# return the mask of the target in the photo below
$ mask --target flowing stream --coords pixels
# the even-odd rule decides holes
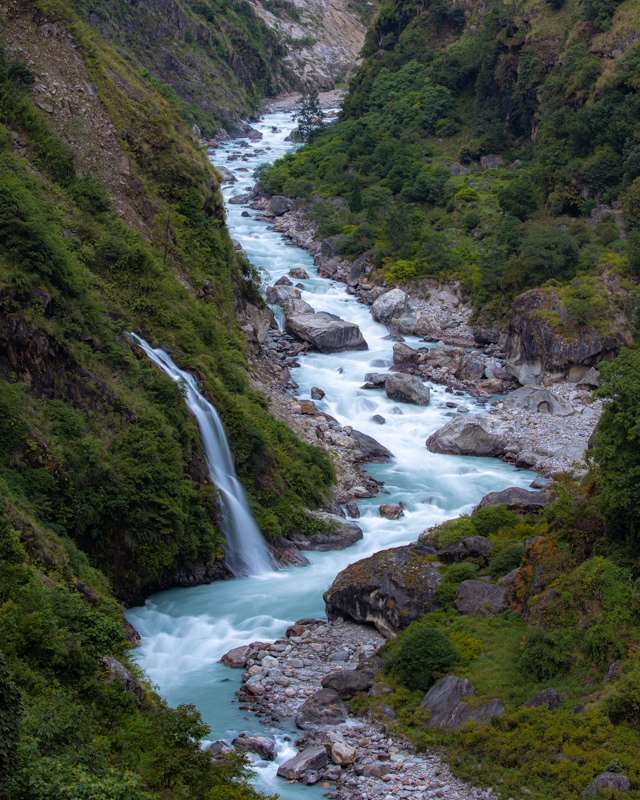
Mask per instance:
[[[293,373],[301,398],[309,398],[312,385],[327,392],[318,406],[340,421],[374,437],[395,455],[391,463],[368,465],[367,472],[384,483],[384,493],[359,503],[364,539],[344,551],[309,554],[309,567],[270,571],[253,521],[247,518],[225,437],[214,409],[199,395],[191,375],[180,372],[167,355],[141,342],[149,357],[176,380],[184,381],[186,400],[198,423],[212,478],[226,500],[225,515],[245,513],[229,521],[236,540],[229,543],[228,559],[235,571],[248,576],[193,588],[172,589],[152,596],[143,607],[129,610],[126,616],[143,637],[139,661],[170,704],[194,703],[212,728],[211,739],[230,740],[241,732],[266,734],[277,740],[278,757],[274,763],[256,761],[256,785],[287,800],[321,797],[325,790],[317,786],[289,785],[276,777],[277,765],[296,754],[292,742],[297,736],[293,723],[282,729],[270,729],[239,709],[234,693],[240,685],[240,671],[224,667],[218,660],[228,649],[257,640],[270,641],[284,636],[285,628],[299,617],[324,617],[323,595],[337,573],[347,565],[380,550],[414,541],[423,529],[470,511],[485,494],[512,486],[527,486],[534,476],[496,460],[430,454],[425,447],[427,436],[447,422],[444,387],[432,386],[431,406],[421,407],[392,403],[382,391],[361,390],[365,373],[391,366],[393,341],[384,340],[388,330],[373,321],[368,307],[357,303],[342,285],[318,278],[309,253],[286,245],[281,235],[251,217],[241,217],[244,206],[228,205],[228,223],[232,236],[240,242],[253,263],[267,273],[269,285],[295,266],[303,266],[310,276],[301,297],[318,311],[328,311],[359,325],[370,348],[366,351],[306,355]],[[222,189],[226,200],[253,187],[251,173],[258,164],[278,158],[295,146],[283,141],[295,125],[287,113],[268,114],[255,126],[265,138],[244,148],[232,142],[214,152],[213,162],[228,167],[239,181]],[[393,522],[380,517],[377,508],[382,502],[404,503],[404,516]],[[459,398],[474,413],[484,413],[471,398]],[[383,426],[371,420],[375,413],[387,419]],[[406,337],[407,344],[417,346],[418,338]]]

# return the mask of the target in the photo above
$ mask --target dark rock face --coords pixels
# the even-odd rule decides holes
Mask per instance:
[[[492,547],[491,543],[487,538],[480,536],[467,536],[445,547],[438,552],[438,556],[439,560],[446,564],[457,563],[466,559],[486,559]]]
[[[341,252],[341,243],[347,238],[347,234],[339,234],[335,236],[326,238],[322,241],[319,260],[322,265],[326,265],[330,261],[335,258],[340,256]]]
[[[543,387],[531,386],[523,386],[523,387],[507,395],[503,402],[505,407],[533,411],[541,413],[546,413],[556,416],[568,416],[574,413],[575,410],[571,404],[563,398],[559,397]]]
[[[481,457],[497,457],[503,455],[514,433],[514,426],[497,418],[485,415],[466,418],[455,418],[431,435],[425,444],[431,452],[459,455],[465,455]]]
[[[292,313],[287,318],[285,328],[287,332],[296,338],[311,344],[324,354],[349,350],[367,350],[368,346],[358,326],[353,323],[345,321],[335,316],[321,312],[314,314],[306,314]]]
[[[469,580],[462,582],[458,587],[454,606],[462,615],[479,616],[492,616],[500,612],[503,605],[506,588],[502,586],[495,586],[483,581]]]
[[[581,332],[580,336],[569,340],[559,333],[558,329],[537,312],[541,309],[557,314],[561,323],[568,324],[567,311],[554,289],[535,289],[520,295],[514,302],[506,348],[507,356],[506,365],[510,372],[524,385],[539,385],[545,378],[556,381],[577,380],[592,367],[604,360],[612,360],[627,342],[626,334],[620,331],[608,336],[603,336],[591,330]]]
[[[558,693],[553,689],[549,688],[542,691],[541,692],[525,701],[523,705],[524,708],[538,708],[547,705],[550,711],[552,711],[560,705],[561,699]]]
[[[277,774],[281,777],[291,780],[300,780],[306,773],[323,769],[327,766],[328,760],[328,756],[324,746],[320,745],[315,747],[309,748],[300,753],[296,756],[278,767]]]
[[[330,620],[342,616],[350,617],[356,621],[373,623],[384,636],[393,637],[415,620],[436,609],[437,605],[435,590],[441,579],[440,573],[425,559],[430,551],[418,544],[385,550],[351,565],[337,575],[329,590],[325,594],[326,612]]]
[[[354,429],[350,434],[350,438],[356,442],[356,445],[362,456],[359,460],[365,461],[371,463],[386,463],[392,458],[392,454],[389,450],[374,439],[374,438]]]
[[[219,580],[228,580],[235,577],[223,561],[216,561],[210,564],[199,563],[184,565],[178,568],[165,570],[157,580],[146,584],[134,592],[120,590],[115,593],[117,598],[129,606],[144,605],[146,599],[149,595],[175,587],[189,587],[209,584]]]
[[[257,754],[264,760],[269,761],[274,760],[275,756],[275,743],[271,740],[265,737],[257,736],[240,736],[232,740],[232,744],[236,749]]]
[[[473,721],[479,724],[488,724],[494,717],[503,715],[505,709],[497,699],[473,709],[468,703],[462,701],[463,697],[472,695],[476,689],[468,680],[449,676],[430,689],[420,705],[421,709],[432,712],[426,725],[430,727],[441,727],[451,729],[458,729],[466,723]]]
[[[298,567],[306,566],[311,562],[301,553],[299,548],[293,542],[283,537],[281,537],[276,540],[267,543],[273,557],[276,563],[279,567],[284,568],[291,566]]]
[[[276,195],[271,198],[267,207],[264,212],[265,216],[280,216],[288,211],[292,208],[292,201],[285,197]]]
[[[109,683],[115,680],[121,683],[127,691],[133,694],[139,702],[144,701],[146,695],[145,691],[137,679],[131,671],[114,658],[109,656],[103,656],[101,660],[108,670],[110,675],[106,682]]]
[[[359,691],[366,691],[370,685],[367,676],[356,670],[347,670],[338,671],[327,676],[323,679],[321,685],[325,688],[332,689],[338,693],[343,700],[351,698]]]
[[[391,373],[386,377],[385,388],[388,398],[396,402],[401,402],[421,406],[428,406],[430,399],[430,389],[418,378],[411,375],[400,373]]]
[[[302,730],[309,730],[321,727],[338,725],[347,721],[347,710],[339,694],[334,689],[324,688],[311,695],[299,708],[295,717],[295,725]]]
[[[482,499],[476,508],[482,508],[505,504],[510,510],[521,511],[539,511],[549,505],[550,501],[550,497],[546,493],[537,491],[529,491],[523,488],[517,487],[511,487],[499,492],[491,492]]]
[[[494,329],[478,327],[473,327],[473,335],[476,342],[483,345],[496,344],[500,341],[500,333],[498,330]]]
[[[322,511],[309,511],[308,515],[325,524],[325,530],[309,535],[296,532],[289,534],[289,538],[300,550],[317,551],[342,550],[363,538],[362,530],[358,525],[337,515]]]
[[[396,343],[393,347],[393,364],[417,364],[418,362],[419,353],[408,345],[400,343]]]
[[[612,789],[618,791],[626,791],[630,789],[630,780],[624,775],[609,772],[605,772],[600,775],[591,783],[587,787],[583,792],[583,795],[593,795],[606,789]]]

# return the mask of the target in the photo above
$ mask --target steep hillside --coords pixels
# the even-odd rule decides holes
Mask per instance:
[[[593,3],[588,0],[456,3],[451,0],[433,0],[427,3],[395,2],[384,4],[367,34],[363,62],[350,86],[339,121],[326,131],[318,130],[312,142],[260,176],[268,190],[309,197],[313,192],[346,198],[346,205],[315,203],[314,212],[321,237],[345,233],[341,252],[353,259],[366,252],[379,281],[396,282],[422,276],[457,277],[474,302],[476,320],[503,328],[508,324],[512,300],[526,289],[567,285],[565,306],[575,337],[597,324],[628,341],[634,300],[618,308],[593,279],[604,272],[626,279],[625,297],[635,297],[633,277],[640,273],[640,248],[638,204],[640,162],[637,128],[640,117],[637,80],[639,57],[636,2]]]

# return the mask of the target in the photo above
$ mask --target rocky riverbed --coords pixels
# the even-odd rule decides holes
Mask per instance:
[[[360,713],[355,717],[344,704],[360,690],[374,696],[390,691],[384,684],[375,681],[376,653],[385,640],[374,628],[340,620],[329,623],[319,620],[301,620],[287,630],[287,638],[270,643],[256,642],[232,650],[222,658],[228,666],[244,669],[242,686],[237,694],[241,709],[255,713],[267,724],[287,728],[294,724],[300,733],[295,742],[299,754],[278,767],[278,774],[285,780],[310,784],[321,783],[327,790],[324,796],[338,800],[417,800],[430,797],[445,797],[455,800],[489,797],[490,793],[469,787],[453,777],[449,767],[438,753],[417,754],[413,746],[392,731],[395,712],[383,703],[378,706],[375,717]],[[254,753],[258,758],[274,759],[274,743],[266,737],[239,736],[232,742],[233,747]],[[215,742],[210,749],[214,757],[223,757],[230,743]]]

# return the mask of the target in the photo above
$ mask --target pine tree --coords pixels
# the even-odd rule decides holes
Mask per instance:
[[[319,102],[318,90],[315,87],[304,91],[301,97],[296,103],[297,109],[292,116],[298,122],[297,133],[298,139],[303,142],[310,142],[314,137],[318,131],[325,127],[324,114]]]
[[[359,181],[356,180],[352,189],[349,201],[349,208],[351,212],[355,213],[359,213],[362,211],[363,207],[360,184]]]

